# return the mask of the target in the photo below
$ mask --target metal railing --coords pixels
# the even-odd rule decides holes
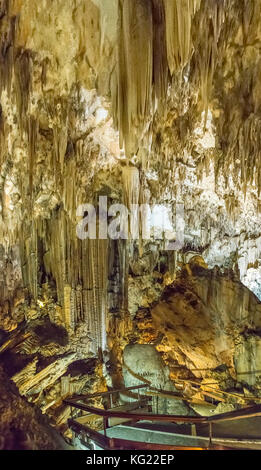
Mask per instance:
[[[209,436],[208,449],[229,449],[225,446],[218,446],[213,444],[213,424],[220,422],[230,421],[261,416],[261,404],[251,407],[210,417],[157,414],[149,412],[139,412],[137,408],[136,412],[115,410],[111,409],[107,410],[94,407],[89,404],[83,403],[94,398],[103,397],[110,397],[115,394],[128,394],[135,391],[145,390],[151,388],[146,384],[142,384],[137,386],[97,393],[65,399],[63,402],[71,407],[103,418],[103,435],[84,424],[78,422],[72,418],[68,420],[69,427],[76,433],[82,435],[84,432],[88,438],[105,448],[129,448],[134,445],[136,450],[137,448],[148,449],[175,449],[180,448],[189,449],[191,447],[169,446],[158,444],[140,443],[132,441],[127,441],[122,439],[110,438],[107,435],[107,429],[110,427],[108,423],[109,418],[118,418],[136,423],[143,420],[157,422],[179,423],[202,424],[207,424],[209,429]],[[169,397],[171,397],[170,392],[167,392]],[[197,448],[193,447],[194,451]]]

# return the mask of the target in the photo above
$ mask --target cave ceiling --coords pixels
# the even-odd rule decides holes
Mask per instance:
[[[71,240],[69,251],[77,251],[75,239],[76,210],[79,204],[93,201],[99,192],[104,191],[117,203],[123,200],[122,168],[131,165],[138,168],[141,182],[139,200],[158,204],[183,202],[185,209],[185,251],[199,251],[211,268],[217,265],[239,271],[241,280],[260,297],[261,268],[260,209],[261,168],[260,159],[260,16],[261,3],[257,0],[246,1],[222,0],[201,1],[153,0],[88,0],[66,1],[2,0],[0,17],[1,39],[0,76],[1,98],[0,133],[1,145],[1,206],[0,229],[3,266],[8,263],[10,274],[1,281],[2,297],[6,298],[22,281],[37,298],[37,269],[42,262],[46,272],[54,278],[59,290],[64,288],[64,277],[70,285],[74,275],[68,266],[60,273],[57,264],[67,264],[60,253],[55,261],[47,254]],[[37,255],[39,239],[47,256],[43,260]]]
[[[183,199],[186,209],[187,245],[205,250],[210,264],[221,264],[219,258],[220,247],[224,248],[223,264],[229,263],[230,256],[238,257],[242,280],[246,277],[249,264],[255,269],[259,267],[260,197],[261,178],[260,151],[260,25],[259,18],[261,5],[259,1],[210,0],[170,1],[166,0],[140,1],[68,1],[1,1],[1,219],[0,228],[3,247],[15,246],[23,230],[31,231],[31,221],[44,225],[56,207],[62,204],[67,216],[73,221],[76,207],[106,181],[113,189],[121,173],[120,166],[131,163],[139,168],[153,202]],[[251,251],[250,260],[245,255]]]

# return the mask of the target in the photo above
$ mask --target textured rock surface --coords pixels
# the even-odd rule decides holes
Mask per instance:
[[[176,282],[165,290],[161,301],[151,311],[153,323],[158,331],[163,333],[172,347],[174,352],[184,357],[187,368],[202,370],[204,377],[204,370],[213,369],[224,363],[233,372],[237,372],[235,361],[235,345],[240,349],[239,345],[248,349],[245,334],[249,331],[254,333],[258,331],[261,325],[261,305],[257,298],[238,280],[234,278],[233,273],[225,275],[217,269],[211,271],[206,268],[192,262],[181,273]],[[244,372],[251,369],[247,366]]]
[[[56,0],[0,0],[0,349],[3,364],[23,395],[51,417],[65,433],[69,410],[61,403],[64,396],[99,390],[122,383],[122,352],[128,344],[154,344],[169,369],[171,380],[184,377],[197,383],[188,383],[182,390],[188,398],[206,397],[206,383],[216,380],[215,390],[237,389],[234,395],[218,395],[235,403],[249,395],[258,400],[260,360],[260,304],[248,288],[261,299],[261,251],[260,78],[260,22],[261,0],[189,0]],[[77,207],[88,202],[98,207],[99,196],[108,196],[108,204],[123,203],[129,208],[136,203],[169,204],[174,215],[176,203],[185,203],[185,235],[183,249],[171,254],[164,251],[164,239],[140,240],[78,240],[76,227],[84,212],[78,218]],[[210,270],[199,259],[191,263],[191,258],[201,255]],[[158,212],[152,226],[157,233]]]
[[[139,385],[144,382],[149,383],[159,391],[164,390],[172,392],[177,391],[170,380],[168,367],[164,363],[160,355],[154,347],[153,345],[145,344],[135,344],[133,345],[129,345],[124,349],[123,358],[123,372],[124,384],[128,387]],[[192,414],[192,410],[183,402],[160,397],[152,403],[152,411],[156,413],[183,415],[187,415]],[[142,394],[142,389],[140,393]]]
[[[1,383],[0,390],[0,438],[0,450],[67,450],[70,448],[54,428],[52,428],[47,418],[42,416],[38,409],[30,405],[23,399],[19,395],[19,393],[15,386],[11,383],[1,369],[0,372]]]

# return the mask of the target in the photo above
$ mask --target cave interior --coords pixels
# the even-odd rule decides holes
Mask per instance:
[[[90,406],[102,410],[133,412],[138,399],[140,412],[184,417],[171,433],[195,432],[195,425],[185,425],[186,420],[197,421],[225,413],[237,413],[246,408],[261,406],[261,0],[27,0],[0,0],[0,449],[54,450],[86,447],[70,426],[70,419],[81,417],[81,410],[70,406],[70,399],[89,397]],[[251,431],[242,425],[241,434],[261,449],[260,422]],[[102,417],[90,413],[83,422],[100,434],[105,426]],[[125,440],[134,430],[123,425],[120,416],[108,419],[120,425],[120,437]],[[139,429],[142,442],[153,428]],[[154,423],[155,429],[164,436],[163,424]],[[236,430],[226,431],[226,438],[235,436]]]

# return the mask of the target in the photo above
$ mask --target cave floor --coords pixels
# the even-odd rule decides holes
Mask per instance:
[[[225,445],[224,438],[227,442],[227,446],[231,447],[253,449],[261,449],[261,417],[258,417],[250,419],[242,419],[238,421],[232,421],[213,424],[212,430],[214,443],[220,443]],[[195,429],[197,437],[191,436],[192,432],[192,427],[188,424],[179,424],[181,425],[161,422],[140,422],[132,425],[132,429],[148,430],[158,434],[161,438],[168,434],[183,444],[176,444],[179,445],[192,445],[200,445],[204,446],[204,441],[208,442],[209,430],[208,425],[204,424],[197,424]],[[126,424],[126,428],[130,429],[130,427]]]

